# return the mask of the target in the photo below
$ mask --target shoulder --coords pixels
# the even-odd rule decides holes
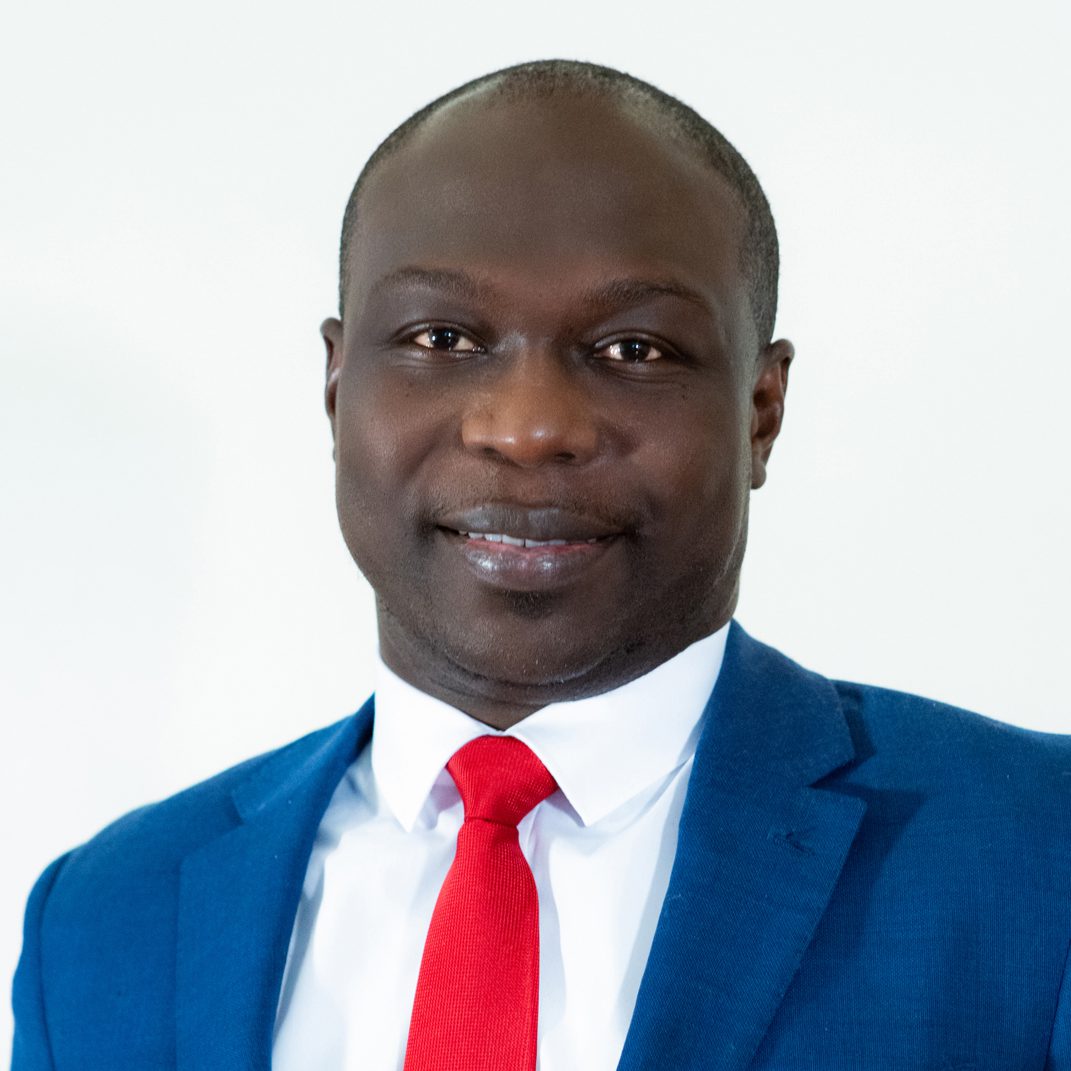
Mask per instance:
[[[284,745],[248,759],[168,797],[133,810],[109,824],[89,840],[65,855],[60,869],[46,872],[50,883],[57,891],[72,884],[82,887],[95,886],[108,876],[110,882],[120,875],[149,877],[176,871],[183,858],[197,847],[230,829],[240,820],[243,791],[268,791],[312,763],[323,750],[345,736],[354,736],[357,717],[351,716]]]
[[[858,725],[864,725],[887,746],[911,751],[921,746],[931,749],[956,749],[981,761],[999,760],[1003,764],[1025,762],[1032,766],[1050,761],[1063,768],[1071,758],[1071,734],[1050,733],[1021,728],[985,715],[925,697],[881,687],[834,679],[831,683],[836,690],[846,717]]]
[[[929,790],[965,806],[999,809],[1036,822],[1050,820],[1066,831],[1071,824],[1071,735],[1048,733],[1025,729],[935,700],[890,689],[843,681],[833,681],[857,751],[851,778],[875,783],[896,780],[907,786]]]
[[[207,868],[198,864],[207,854],[224,868],[212,889],[221,897],[241,878],[247,892],[278,873],[297,874],[307,835],[360,746],[371,724],[371,705],[357,715],[241,763],[169,797],[126,814],[49,867],[35,886],[26,909],[23,948],[13,990],[19,1044],[27,1051],[27,1064],[45,1051],[50,1030],[82,1054],[113,1047],[115,1023],[131,1023],[131,1051],[142,1053],[130,1066],[163,1066],[168,1056],[159,1049],[169,1035],[167,995],[173,980],[185,891],[187,911],[199,912]],[[87,1065],[103,1066],[99,1059],[89,1057]],[[91,1024],[105,1022],[103,1034]]]

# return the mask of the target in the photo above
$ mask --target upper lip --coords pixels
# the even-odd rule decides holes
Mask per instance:
[[[514,504],[485,504],[449,513],[439,519],[439,526],[461,533],[502,534],[537,541],[559,540],[581,541],[621,534],[621,528],[589,513],[573,511],[558,507],[531,507]]]

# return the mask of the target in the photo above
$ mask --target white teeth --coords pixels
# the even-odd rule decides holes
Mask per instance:
[[[555,539],[542,541],[510,536],[506,534],[494,533],[463,532],[459,534],[474,540],[482,540],[529,548],[548,546],[558,546],[567,545],[570,541],[563,539]],[[586,539],[587,543],[597,543],[597,538]]]

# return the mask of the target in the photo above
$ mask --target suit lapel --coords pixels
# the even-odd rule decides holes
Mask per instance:
[[[680,825],[676,858],[618,1071],[644,1071],[670,1067],[677,1071],[741,1071],[748,1066],[793,977],[828,902],[865,809],[863,801],[810,786],[851,759],[854,752],[836,692],[827,680],[808,672],[749,637],[734,623],[730,631],[724,664],[706,712]]]
[[[296,742],[258,764],[232,794],[235,811],[217,837],[184,859],[181,873],[177,945],[176,1005],[177,1063],[181,1071],[266,1071],[270,1066],[272,1031],[289,939],[316,830],[334,790],[371,731],[372,705],[370,700],[355,717]]]

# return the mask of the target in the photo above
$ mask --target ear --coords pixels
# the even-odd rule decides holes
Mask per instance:
[[[756,377],[753,389],[750,432],[752,461],[751,489],[759,489],[765,483],[767,462],[782,425],[789,367],[794,355],[794,346],[784,339],[771,342],[759,357],[756,367]]]
[[[333,443],[335,442],[337,393],[343,358],[343,328],[340,320],[332,317],[324,320],[320,327],[320,332],[326,348],[326,367],[325,406],[330,423]]]

